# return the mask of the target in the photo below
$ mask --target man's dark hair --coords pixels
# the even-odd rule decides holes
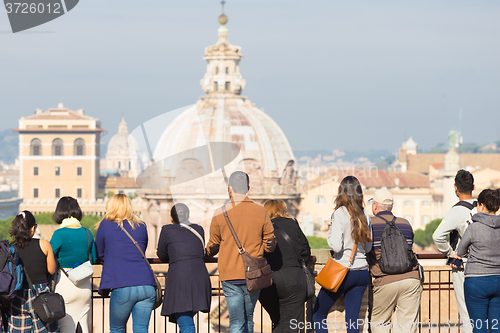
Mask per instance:
[[[242,171],[237,171],[232,174],[231,175],[229,179],[229,186],[231,186],[234,192],[240,194],[247,194],[249,189],[249,178],[248,174]]]
[[[187,206],[185,204],[181,203],[176,203],[171,209],[171,216],[173,220],[174,223],[179,224],[179,223],[187,221],[189,218],[189,210]]]
[[[457,188],[458,192],[462,193],[463,194],[472,194],[472,192],[474,188],[474,180],[473,175],[469,172],[465,170],[462,169],[457,172],[455,179],[455,185]]]
[[[83,214],[81,209],[76,199],[66,196],[60,199],[56,207],[56,209],[53,215],[53,221],[58,224],[61,224],[64,219],[68,218],[73,217],[80,221],[82,220]]]

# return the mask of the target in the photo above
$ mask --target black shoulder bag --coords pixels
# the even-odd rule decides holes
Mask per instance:
[[[311,272],[307,266],[305,261],[300,255],[293,243],[291,239],[285,231],[275,224],[274,225],[275,231],[279,233],[292,248],[294,251],[300,264],[303,271],[306,277],[306,288],[307,292],[306,294],[308,299],[312,298],[315,294],[315,281],[313,277]]]
[[[41,319],[43,323],[47,325],[53,322],[62,318],[66,316],[65,307],[65,303],[63,298],[60,294],[56,293],[48,292],[42,292],[32,301],[32,306],[36,314]],[[30,289],[36,294],[36,290],[34,287],[25,267],[24,270]]]

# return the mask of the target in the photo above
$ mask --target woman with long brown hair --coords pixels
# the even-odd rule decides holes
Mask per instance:
[[[350,268],[345,278],[337,292],[332,292],[322,288],[318,294],[313,313],[314,326],[316,333],[328,333],[328,328],[327,316],[330,309],[341,295],[344,294],[345,312],[345,324],[348,332],[359,332],[358,317],[363,295],[369,282],[369,275],[366,254],[372,249],[372,239],[369,213],[364,208],[362,188],[357,178],[353,176],[347,176],[341,182],[335,202],[335,208],[332,214],[332,223],[328,233],[328,243],[334,253],[333,259],[343,265]],[[350,258],[354,248],[353,262],[350,267]]]

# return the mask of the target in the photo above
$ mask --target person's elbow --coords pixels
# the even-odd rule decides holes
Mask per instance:
[[[274,252],[274,251],[276,247],[276,238],[274,237],[272,237],[268,239],[267,240],[264,248],[265,252]]]

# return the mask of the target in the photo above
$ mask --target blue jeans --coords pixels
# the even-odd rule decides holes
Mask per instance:
[[[175,316],[177,324],[181,333],[195,333],[195,327],[193,318],[195,314],[195,312],[185,312],[181,313],[176,313]]]
[[[222,287],[226,300],[228,308],[230,321],[229,333],[253,333],[254,329],[253,316],[254,309],[259,296],[260,291],[248,292],[246,284],[238,285],[234,285],[228,282],[222,281]]]
[[[132,313],[133,325],[133,333],[147,333],[152,310],[154,305],[156,295],[155,292],[155,287],[147,285],[145,286],[137,286],[118,288],[112,291],[110,299],[110,333],[118,332],[123,333],[125,332],[127,321]]]
[[[344,294],[345,317],[345,321],[348,333],[359,333],[359,329],[357,323],[358,318],[363,295],[369,282],[369,275],[368,270],[356,271],[352,271],[350,270],[336,293],[327,290],[322,288],[319,293],[314,307],[313,314],[314,328],[316,333],[327,333],[329,325],[327,321],[327,317],[330,309],[342,294]]]
[[[464,291],[466,304],[470,319],[473,326],[473,332],[496,332],[500,331],[500,275],[492,275],[494,276],[471,277],[465,279],[464,286]]]

